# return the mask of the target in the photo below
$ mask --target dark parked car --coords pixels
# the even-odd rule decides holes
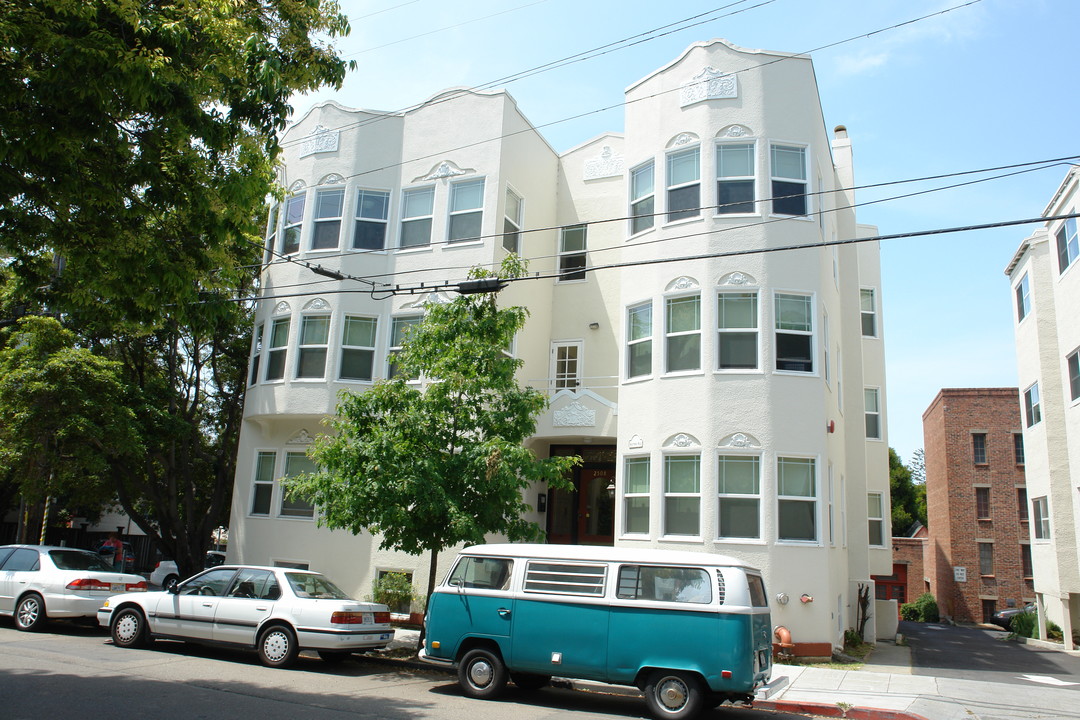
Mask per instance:
[[[129,542],[123,540],[124,565],[123,572],[131,573],[134,572],[135,560],[135,555],[133,547]],[[98,546],[96,552],[104,558],[108,564],[112,565],[112,558],[114,551],[112,547],[103,544]]]
[[[1009,608],[998,611],[991,618],[992,623],[1001,627],[1006,630],[1010,630],[1012,621],[1015,616],[1025,612],[1036,612],[1035,604],[1028,604],[1022,607]]]

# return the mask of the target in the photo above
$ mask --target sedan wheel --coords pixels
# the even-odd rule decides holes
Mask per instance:
[[[35,593],[30,593],[22,598],[18,604],[15,615],[16,627],[23,631],[38,631],[42,629],[46,620],[46,613],[43,598]]]
[[[164,580],[162,584],[162,588],[167,591],[171,590],[177,585],[178,581],[178,577],[175,575],[168,575]]]
[[[299,653],[299,649],[295,635],[292,630],[285,626],[277,625],[267,628],[260,636],[258,645],[260,658],[263,663],[270,667],[282,668],[290,666],[295,660]]]
[[[114,644],[120,647],[129,648],[145,647],[148,643],[148,636],[145,617],[139,609],[130,607],[120,610],[114,617],[111,628],[111,634]]]

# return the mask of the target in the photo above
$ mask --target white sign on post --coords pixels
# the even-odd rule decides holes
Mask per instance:
[[[967,571],[966,567],[955,566],[953,567],[954,573],[954,580],[957,582],[967,582]]]

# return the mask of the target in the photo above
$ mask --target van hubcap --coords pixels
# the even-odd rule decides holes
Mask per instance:
[[[674,712],[684,706],[687,700],[687,688],[681,681],[676,678],[665,678],[657,688],[657,694],[658,698],[665,708]]]
[[[470,680],[478,687],[485,687],[491,682],[493,675],[493,671],[491,665],[487,662],[483,660],[478,660],[471,665],[469,672]]]

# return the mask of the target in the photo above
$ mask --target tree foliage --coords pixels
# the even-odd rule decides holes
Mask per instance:
[[[538,539],[542,533],[538,527],[521,516],[530,509],[521,496],[524,489],[539,481],[566,488],[564,473],[579,459],[570,457],[537,458],[522,443],[534,433],[536,417],[546,408],[547,398],[537,389],[519,386],[514,375],[523,362],[505,352],[528,317],[525,307],[497,307],[495,295],[463,295],[448,303],[428,305],[423,321],[413,326],[395,359],[396,377],[378,383],[362,394],[343,392],[337,416],[330,421],[334,433],[318,437],[311,455],[321,471],[289,482],[292,492],[307,496],[319,507],[320,523],[329,527],[381,535],[381,547],[415,554],[432,551],[428,594],[433,587],[437,552],[460,543],[481,543],[490,533],[516,540]],[[512,261],[503,266],[503,277],[520,272],[521,268]],[[423,391],[405,378],[427,379]]]
[[[7,260],[1,309],[16,314],[49,311],[77,334],[79,346],[116,363],[143,452],[134,456],[106,447],[114,493],[128,512],[187,573],[199,568],[213,528],[227,520],[242,405],[250,323],[247,311],[233,299],[250,296],[260,262],[265,198],[273,189],[278,131],[286,125],[291,95],[327,84],[339,87],[348,66],[327,43],[350,29],[334,0],[94,0],[0,0],[0,254]]]
[[[75,507],[96,507],[113,495],[109,490],[111,464],[121,456],[137,456],[141,443],[119,364],[75,346],[75,336],[52,318],[32,317],[21,320],[0,352],[0,474],[5,486],[33,503],[59,496]]]
[[[894,449],[889,448],[891,514],[893,533],[897,535],[905,535],[916,521],[927,525],[925,486],[913,484],[911,471],[903,464]]]

